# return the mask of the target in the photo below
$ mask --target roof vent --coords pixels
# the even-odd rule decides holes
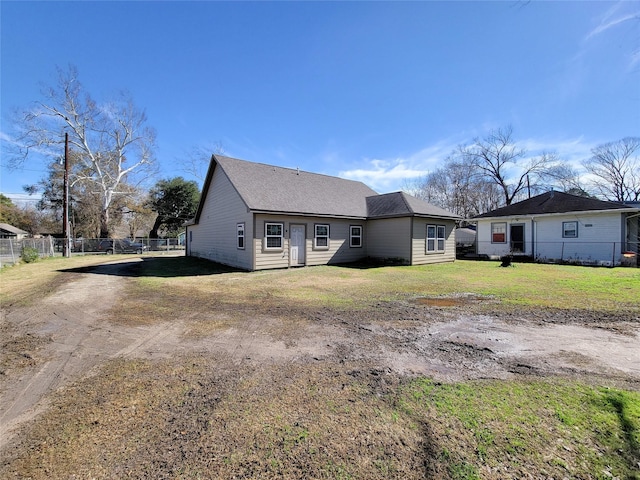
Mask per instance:
[[[301,174],[300,173],[300,170],[298,166],[297,168],[297,175]]]

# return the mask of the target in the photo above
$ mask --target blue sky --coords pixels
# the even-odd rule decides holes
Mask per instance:
[[[180,160],[190,149],[221,145],[228,156],[360,180],[381,193],[399,190],[405,182],[437,169],[454,147],[496,128],[512,125],[517,142],[534,154],[544,150],[556,152],[564,161],[578,164],[598,144],[640,134],[640,1],[608,2],[204,2],[19,2],[1,1],[1,140],[9,143],[9,112],[40,98],[41,84],[54,84],[55,66],[76,65],[83,85],[98,100],[122,89],[130,91],[137,105],[147,111],[148,121],[158,132],[157,156],[163,178],[186,174]],[[34,161],[18,171],[9,171],[2,159],[0,192],[12,195],[44,175],[44,164]]]

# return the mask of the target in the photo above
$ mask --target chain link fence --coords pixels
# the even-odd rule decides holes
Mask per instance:
[[[37,251],[41,258],[55,256],[55,239],[51,236],[42,238],[26,238],[19,240],[8,238],[0,238],[0,267],[17,263],[20,259],[24,248],[32,248]]]
[[[508,245],[485,242],[478,242],[476,248],[480,257],[499,258],[506,255],[512,255],[516,257],[527,257],[531,260],[540,263],[553,263],[592,266],[625,266],[638,267],[640,259],[639,255],[640,249],[639,242],[589,242],[569,241],[547,242],[537,241],[532,248],[524,242],[517,245]]]
[[[140,254],[177,253],[184,252],[184,237],[180,238],[154,239],[102,239],[98,238],[90,239],[79,238],[71,241],[70,255],[111,254],[123,254],[127,253]],[[27,247],[37,249],[41,258],[62,255],[64,250],[64,239],[49,237],[43,238],[25,238],[20,240],[12,239],[0,239],[0,267],[14,264],[20,261],[23,249]]]

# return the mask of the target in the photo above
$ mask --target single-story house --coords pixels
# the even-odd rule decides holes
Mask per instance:
[[[7,239],[21,240],[29,235],[29,232],[25,231],[21,229],[5,223],[0,223],[0,238]]]
[[[379,195],[363,183],[341,178],[241,160],[213,154],[195,218],[187,224],[186,255],[200,257],[249,271],[276,268],[346,263],[372,259],[412,265],[455,261],[455,226],[460,217],[402,192]]]
[[[477,225],[477,254],[498,257],[510,254],[526,256],[542,262],[565,262],[592,265],[619,265],[627,262],[628,257],[635,258],[638,252],[638,241],[640,208],[619,203],[606,201],[554,191],[545,193],[477,216],[473,218]]]

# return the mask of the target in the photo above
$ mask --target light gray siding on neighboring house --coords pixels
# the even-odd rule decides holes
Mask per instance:
[[[491,256],[502,256],[510,253],[510,226],[516,224],[524,224],[525,242],[525,255],[533,255],[535,259],[542,261],[573,261],[586,263],[611,262],[619,265],[621,251],[624,247],[623,237],[624,233],[624,218],[620,212],[612,211],[610,212],[576,212],[561,214],[540,215],[525,219],[521,217],[504,217],[479,220],[477,226],[478,253]],[[506,223],[506,243],[491,243],[491,223]],[[563,226],[564,222],[577,222],[577,237],[563,237]]]
[[[415,265],[429,264],[455,261],[456,254],[455,235],[455,222],[448,220],[417,218],[413,218],[413,225],[412,250],[413,251],[412,264]],[[426,245],[427,225],[445,225],[445,247],[444,252],[427,252]]]
[[[633,204],[606,201],[552,190],[550,191],[476,216],[477,226],[477,253],[491,256],[499,256],[511,253],[528,255],[539,261],[559,261],[583,264],[618,265],[623,261],[622,252],[628,248],[628,216],[638,215],[639,209]]]
[[[623,235],[624,224],[621,220],[622,215],[618,212],[596,214],[590,213],[561,216],[541,217],[535,220],[535,235],[538,239],[536,244],[535,253],[536,258],[544,259],[607,262],[619,263],[621,251],[623,248],[621,239]],[[576,238],[562,238],[563,222],[573,222],[577,222],[578,229]]]
[[[249,270],[253,270],[253,254],[249,240],[253,234],[252,216],[222,170],[216,169],[213,175],[208,195],[202,209],[199,225],[190,226],[188,230],[193,231],[190,250],[191,255],[201,257],[227,265]],[[237,249],[237,223],[245,223],[245,249]]]
[[[479,255],[486,255],[490,257],[499,257],[510,254],[511,249],[510,244],[511,240],[510,235],[510,224],[525,224],[524,234],[525,242],[525,250],[522,254],[531,255],[532,248],[531,239],[531,222],[529,219],[525,220],[522,217],[516,218],[503,217],[494,219],[486,219],[478,220],[477,227],[477,250]],[[505,242],[501,242],[493,243],[491,237],[492,223],[501,224],[505,224],[506,233]]]
[[[411,231],[412,217],[402,217],[400,218],[390,218],[370,220],[367,223],[365,243],[367,247],[367,255],[372,258],[381,260],[388,259],[402,259],[409,263],[411,255]]]

